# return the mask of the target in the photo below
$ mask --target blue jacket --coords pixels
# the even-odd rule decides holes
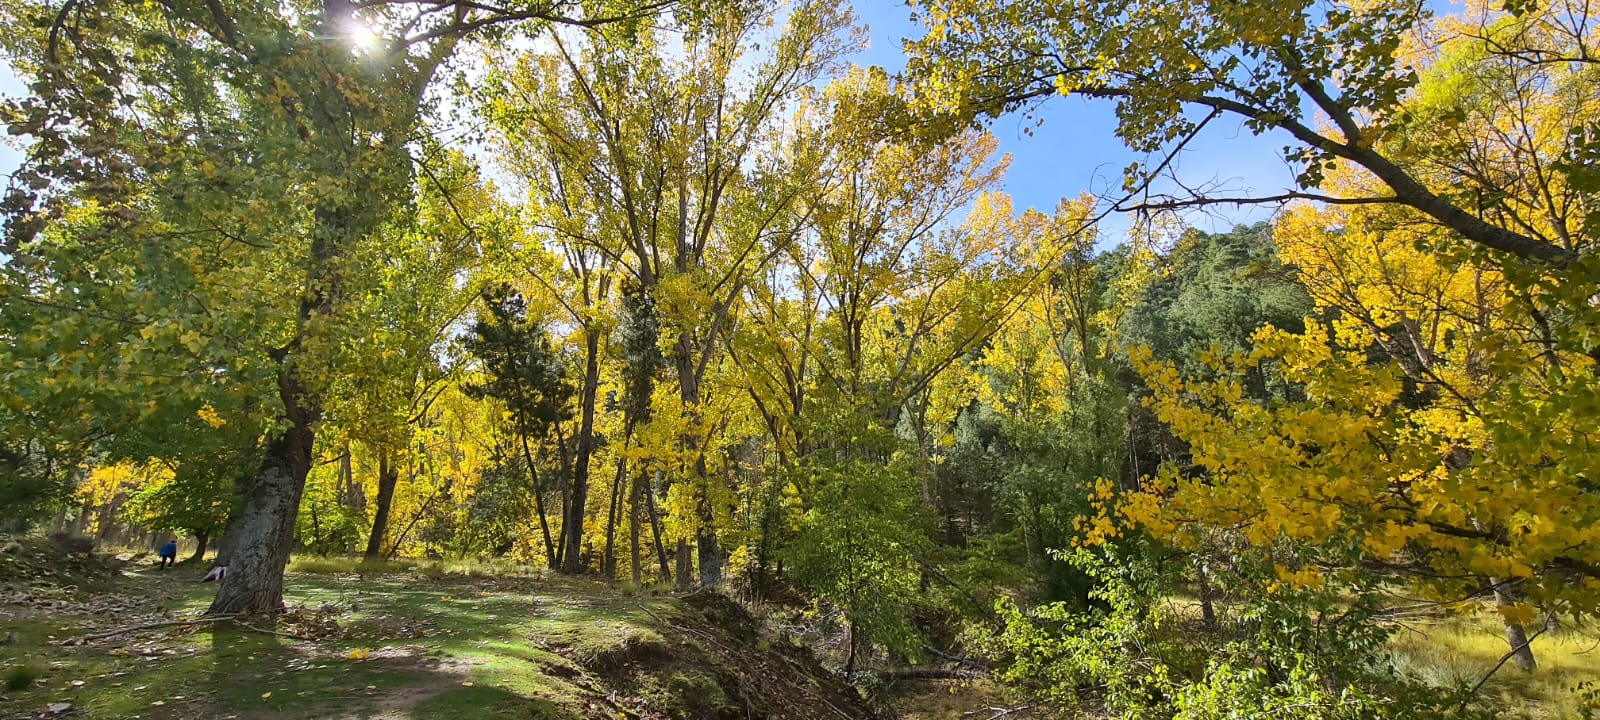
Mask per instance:
[[[168,542],[159,549],[159,556],[164,557],[175,557],[177,553],[177,542]]]

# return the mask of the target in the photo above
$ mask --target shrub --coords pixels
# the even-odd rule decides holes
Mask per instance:
[[[1368,718],[1462,718],[1491,716],[1460,689],[1436,689],[1406,680],[1394,671],[1385,648],[1389,630],[1375,619],[1378,594],[1360,578],[1330,580],[1312,587],[1294,587],[1272,580],[1275,571],[1236,558],[1238,575],[1232,576],[1227,619],[1212,625],[1186,619],[1173,611],[1172,557],[1141,541],[1127,541],[1122,547],[1066,553],[1062,557],[1097,580],[1090,610],[1076,610],[1061,602],[1025,610],[1003,601],[999,607],[1005,625],[989,642],[1003,661],[1002,679],[1026,685],[1060,703],[1100,705],[1109,715],[1136,720],[1237,720],[1249,718],[1297,718],[1305,720],[1364,720]]]

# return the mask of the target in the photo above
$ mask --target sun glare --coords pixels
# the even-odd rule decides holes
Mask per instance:
[[[372,28],[358,20],[351,19],[349,32],[350,38],[355,49],[362,52],[371,52],[377,50],[381,42],[381,36]]]

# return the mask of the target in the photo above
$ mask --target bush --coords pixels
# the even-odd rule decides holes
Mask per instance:
[[[28,455],[0,445],[0,532],[25,533],[53,513],[64,507],[71,494],[71,488],[47,472],[44,465]]]
[[[1061,602],[1024,611],[1004,601],[999,607],[1005,626],[989,642],[1003,661],[1002,679],[1026,685],[1060,703],[1100,705],[1108,714],[1132,720],[1237,720],[1249,718],[1298,718],[1306,720],[1364,720],[1368,718],[1460,718],[1492,716],[1460,690],[1429,688],[1395,674],[1386,652],[1387,628],[1375,620],[1377,594],[1361,580],[1331,580],[1313,587],[1293,587],[1271,580],[1275,571],[1237,559],[1239,574],[1231,578],[1228,619],[1210,626],[1178,615],[1169,601],[1175,590],[1170,566],[1176,555],[1163,557],[1150,545],[1132,540],[1120,548],[1074,551],[1063,558],[1097,580],[1091,610],[1078,611]]]

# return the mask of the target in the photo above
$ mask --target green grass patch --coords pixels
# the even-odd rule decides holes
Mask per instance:
[[[3,672],[3,679],[0,679],[6,691],[11,692],[19,691],[31,687],[43,674],[43,668],[37,663],[23,661],[8,665]]]
[[[436,695],[418,705],[409,716],[418,720],[454,720],[458,718],[492,717],[519,720],[571,720],[582,717],[544,698],[526,696],[501,687],[474,687],[453,688]]]
[[[338,557],[297,555],[292,558],[287,568],[289,572],[307,574],[335,574],[390,573],[407,572],[413,570],[418,566],[417,562],[404,559],[388,559],[368,560],[362,557]]]
[[[0,647],[0,669],[18,675],[17,688],[0,697],[0,717],[32,716],[52,703],[71,703],[74,718],[97,720],[134,716],[188,718],[237,716],[243,720],[290,717],[520,718],[526,720],[574,720],[593,716],[732,717],[770,703],[742,677],[786,677],[790,687],[807,689],[783,700],[803,706],[819,688],[832,687],[831,704],[849,703],[824,676],[802,676],[787,662],[762,658],[757,645],[746,643],[737,619],[712,618],[697,607],[650,590],[616,588],[585,579],[539,576],[538,568],[502,568],[489,563],[362,563],[356,558],[298,558],[285,582],[288,621],[278,629],[315,636],[297,640],[208,624],[155,628],[77,644],[60,641],[100,631],[200,616],[215,592],[215,585],[200,585],[201,567],[162,572],[136,566],[113,578],[111,594],[59,587],[60,605],[0,605],[0,631],[15,631],[17,644]]]

